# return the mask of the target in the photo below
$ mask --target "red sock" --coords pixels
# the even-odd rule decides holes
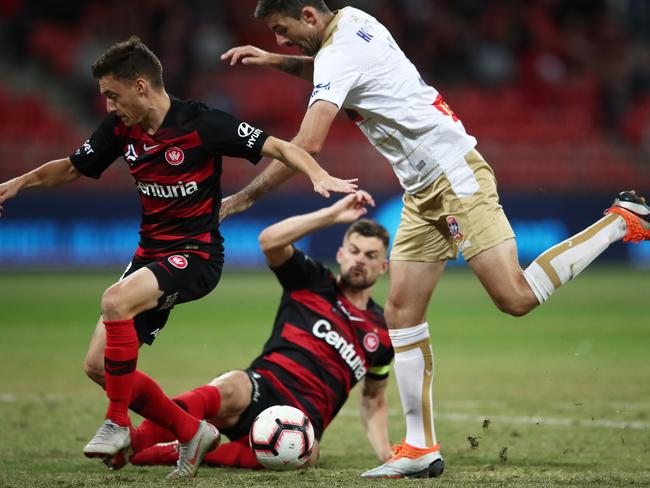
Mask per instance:
[[[173,401],[165,395],[157,383],[145,374],[138,370],[134,372],[135,379],[134,384],[133,397],[139,405],[139,413],[147,419],[161,427],[172,432],[174,436],[173,439],[178,439],[181,443],[189,441],[197,431],[199,424],[199,420],[189,414]]]
[[[138,353],[138,340],[132,319],[119,321],[105,321],[106,335],[106,344],[104,356],[105,376],[105,390],[110,403],[105,417],[122,426],[128,426],[130,422],[128,414],[128,408],[131,397],[133,382],[133,374],[136,368]]]
[[[149,448],[159,443],[171,442],[176,440],[175,434],[171,431],[156,424],[149,420],[145,419],[137,428],[131,428],[131,447],[134,453],[138,453]]]
[[[244,468],[251,469],[263,469],[262,465],[258,462],[248,443],[247,436],[236,441],[223,444],[216,449],[206,454],[203,462],[208,465],[215,466]],[[135,454],[130,458],[130,462],[135,465],[174,465],[178,459],[178,453],[175,447],[175,443],[154,445]]]
[[[221,393],[217,387],[210,385],[204,385],[193,390],[174,397],[174,401],[193,416],[202,419],[210,419],[216,417],[219,411],[221,400]]]
[[[210,385],[205,385],[173,398],[173,401],[195,418],[200,419],[215,417],[219,411],[221,396],[218,388]],[[131,441],[134,452],[139,452],[156,444],[176,440],[175,435],[169,430],[159,426],[149,420],[145,420],[135,429],[131,433]],[[146,392],[146,386],[138,384],[146,374],[141,376],[137,374],[134,383],[134,393],[130,407],[134,411],[146,418],[148,395],[144,394],[139,395],[135,392]]]
[[[254,453],[251,449],[249,444],[248,437],[245,436],[235,441],[222,444],[214,450],[205,454],[204,463],[209,465],[253,469],[262,469],[263,467],[258,461]]]
[[[175,465],[178,459],[178,452],[176,449],[176,443],[164,444],[154,445],[134,454],[130,458],[130,462],[134,465]]]

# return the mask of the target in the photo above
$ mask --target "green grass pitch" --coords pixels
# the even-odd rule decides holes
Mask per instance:
[[[554,295],[548,304],[523,318],[515,319],[498,312],[473,276],[460,268],[447,271],[428,310],[436,368],[434,390],[437,434],[448,466],[443,478],[413,483],[446,486],[603,486],[650,485],[650,323],[645,292],[650,278],[649,272],[594,267]],[[129,467],[112,474],[96,461],[84,458],[80,451],[100,423],[106,406],[105,394],[85,377],[80,366],[97,316],[101,292],[119,273],[65,273],[0,273],[0,486],[113,487],[159,487],[170,467]],[[199,302],[179,306],[154,346],[141,351],[139,367],[154,377],[170,396],[202,384],[228,369],[245,367],[260,350],[270,331],[280,290],[269,272],[245,273],[226,272],[217,290]],[[321,463],[316,470],[284,473],[203,468],[196,479],[169,484],[198,487],[285,486],[402,486],[406,481],[364,482],[357,474],[376,464],[358,418],[358,390],[353,395],[322,440]],[[389,393],[391,438],[398,442],[404,429],[396,387],[392,382]],[[382,303],[388,286],[385,280],[377,286],[375,297]]]

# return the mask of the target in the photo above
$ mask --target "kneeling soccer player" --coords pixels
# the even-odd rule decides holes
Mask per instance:
[[[283,404],[291,405],[304,411],[312,421],[317,441],[307,466],[314,466],[318,457],[318,441],[349,395],[351,388],[362,379],[361,416],[370,443],[380,461],[384,462],[392,457],[387,428],[387,403],[385,397],[389,364],[394,356],[381,309],[370,297],[375,280],[386,272],[389,235],[385,228],[371,220],[358,220],[348,228],[336,256],[341,269],[338,276],[294,247],[292,243],[315,230],[331,225],[352,222],[367,212],[365,206],[373,204],[371,196],[361,190],[356,195],[348,195],[331,206],[308,214],[292,217],[266,228],[260,235],[260,243],[269,264],[284,289],[272,332],[261,353],[247,369],[227,372],[208,384],[174,398],[175,402],[195,417],[207,419],[232,440],[206,454],[203,462],[212,465],[248,468],[262,468],[248,444],[248,434],[255,417],[269,406]],[[145,420],[138,428],[132,429],[130,461],[134,464],[172,464],[178,457],[174,444],[158,444],[175,440],[173,433]],[[119,469],[127,462],[128,456],[119,454],[109,467]]]

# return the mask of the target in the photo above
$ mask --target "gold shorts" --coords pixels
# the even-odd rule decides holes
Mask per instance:
[[[494,174],[491,168],[476,150],[471,150],[464,158],[466,165],[460,172],[465,172],[462,185],[476,189],[468,196],[458,196],[446,175],[442,175],[426,188],[415,194],[404,194],[401,220],[393,243],[390,259],[402,261],[435,262],[457,258],[459,249],[466,260],[506,240],[513,238],[515,235],[499,202]]]

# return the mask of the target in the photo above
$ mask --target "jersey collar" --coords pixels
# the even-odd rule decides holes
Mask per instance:
[[[338,29],[338,22],[340,21],[344,8],[339,10],[335,11],[335,16],[325,29],[323,37],[323,41],[321,44],[319,51],[326,47],[333,42],[333,38],[334,34]]]
[[[175,125],[176,121],[176,115],[180,107],[179,106],[180,99],[170,94],[169,93],[170,102],[170,106],[157,132],[167,127]]]

